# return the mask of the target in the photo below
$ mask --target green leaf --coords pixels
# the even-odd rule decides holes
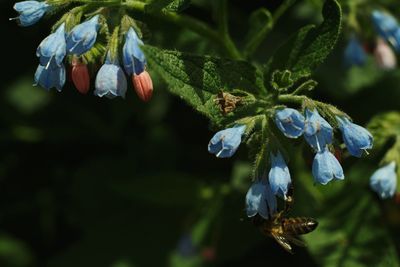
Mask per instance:
[[[381,149],[389,141],[389,139],[398,137],[400,140],[400,112],[395,111],[391,112],[388,112],[377,115],[371,119],[367,127],[371,133],[374,137],[374,149]]]
[[[346,173],[346,181],[333,181],[329,185],[311,189],[319,191],[318,198],[311,196],[304,202],[307,190],[299,188],[297,207],[302,210],[300,215],[311,214],[318,220],[319,224],[316,230],[304,236],[308,246],[309,251],[319,266],[355,266],[399,266],[397,253],[389,232],[385,227],[378,200],[372,193],[368,192],[368,178],[371,173],[371,169],[365,166],[354,166],[351,171]],[[311,179],[308,171],[299,176],[302,181],[298,185],[304,187]]]
[[[292,77],[295,81],[300,78],[309,76],[326,58],[334,47],[337,41],[341,28],[342,13],[339,3],[335,0],[327,0],[323,8],[323,13],[324,21],[320,26],[316,27],[312,25],[306,26],[299,30],[295,35],[290,38],[288,42],[279,49],[269,61],[267,65],[267,72],[269,78],[275,70],[290,70],[292,73]]]
[[[143,50],[149,63],[150,68],[156,70],[166,82],[170,91],[180,97],[195,109],[209,118],[215,123],[224,118],[215,100],[218,93],[222,92],[231,92],[239,89],[250,93],[257,94],[265,91],[262,73],[253,66],[246,62],[242,61],[236,61],[209,56],[200,56],[174,51],[163,50],[150,46],[144,46]]]
[[[10,266],[17,267],[32,266],[34,259],[34,257],[28,246],[23,242],[13,237],[1,233],[0,238],[0,262],[1,266]]]

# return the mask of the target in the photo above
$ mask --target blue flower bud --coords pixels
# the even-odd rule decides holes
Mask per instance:
[[[275,196],[271,190],[270,186],[267,182],[257,181],[252,184],[246,195],[246,211],[248,217],[253,217],[258,214],[265,219],[272,218],[277,211],[277,201]]]
[[[97,33],[101,25],[98,23],[99,15],[97,15],[90,19],[74,27],[67,37],[67,49],[70,54],[74,54],[79,56],[90,50],[93,46],[95,42],[97,37]]]
[[[385,166],[380,168],[374,172],[370,179],[370,186],[373,191],[374,191],[383,199],[389,198],[394,196],[396,190],[397,184],[397,176],[395,171],[396,167],[396,163],[394,161]]]
[[[245,131],[246,126],[242,125],[238,125],[234,127],[222,130],[216,133],[210,141],[208,147],[209,152],[216,155],[216,157],[221,158],[226,158],[230,157],[235,153],[239,146],[241,142],[241,138]]]
[[[48,10],[49,6],[48,4],[44,2],[32,1],[21,1],[23,2],[19,2],[14,5],[14,10],[21,14],[18,18],[21,26],[29,26],[34,24],[41,19],[46,12]]]
[[[315,156],[312,167],[312,172],[315,182],[325,185],[333,179],[344,180],[344,175],[343,170],[339,162],[333,154],[329,151],[326,146],[323,151],[318,152]]]
[[[339,124],[339,129],[341,130],[344,142],[350,154],[356,157],[361,157],[364,151],[372,148],[373,144],[373,137],[369,131],[362,127],[349,121],[349,119],[342,117],[343,118],[337,117]]]
[[[65,23],[58,27],[56,31],[44,39],[40,44],[37,49],[36,54],[40,59],[40,63],[42,66],[46,66],[46,68],[54,68],[61,67],[64,58],[66,54],[65,28]]]
[[[126,77],[122,69],[117,62],[111,62],[108,55],[105,63],[100,69],[97,74],[95,82],[95,88],[94,95],[101,97],[105,96],[111,99],[120,96],[123,98],[125,98],[127,87],[127,82]]]
[[[59,91],[61,91],[65,83],[66,77],[66,73],[65,68],[63,64],[62,63],[60,67],[48,68],[44,67],[46,66],[39,65],[36,71],[35,76],[35,83],[48,90],[54,87],[55,88]]]
[[[269,182],[271,189],[274,194],[283,197],[284,199],[288,191],[288,189],[291,183],[291,178],[290,174],[289,169],[280,152],[278,151],[277,155],[276,156],[272,154],[271,155],[271,168],[269,174]]]
[[[277,126],[287,138],[297,138],[303,134],[304,128],[304,120],[305,122],[304,116],[297,111],[297,110],[290,108],[286,108],[276,112],[275,117],[275,122]]]
[[[333,134],[333,129],[325,119],[321,117],[316,109],[313,111],[306,109],[306,117],[304,129],[304,137],[311,147],[315,150],[319,152],[328,144],[332,144]]]
[[[345,49],[344,54],[344,58],[345,64],[347,67],[356,66],[362,66],[366,63],[367,57],[366,53],[365,53],[364,49],[357,38],[354,36],[352,36],[349,41]]]
[[[372,21],[376,30],[380,36],[393,45],[396,50],[399,51],[400,49],[400,32],[399,25],[396,19],[392,16],[384,12],[383,12],[376,10],[372,12]]]
[[[123,47],[123,61],[125,70],[129,76],[130,75],[134,74],[138,75],[144,71],[146,62],[145,56],[139,46],[144,44],[140,39],[132,27],[126,34],[126,38],[125,43]]]

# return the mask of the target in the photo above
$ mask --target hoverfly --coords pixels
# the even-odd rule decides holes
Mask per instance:
[[[230,112],[231,112],[241,103],[242,99],[242,98],[231,94],[220,91],[214,100],[217,104],[219,107],[221,112],[225,115]]]
[[[292,205],[294,200],[292,195],[293,189],[291,188],[285,200],[285,205],[284,209],[268,220],[266,220],[258,216],[254,218],[254,223],[258,226],[260,230],[264,235],[269,236],[275,239],[284,249],[290,253],[293,253],[292,248],[292,244],[299,246],[304,247],[306,246],[304,242],[297,237],[300,235],[306,234],[311,232],[317,228],[318,223],[314,218],[300,217],[286,218],[285,216],[288,212]]]

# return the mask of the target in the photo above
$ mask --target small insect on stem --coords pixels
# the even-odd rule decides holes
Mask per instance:
[[[226,93],[222,91],[220,91],[214,100],[217,104],[219,107],[221,112],[225,115],[233,111],[237,106],[241,104],[242,100],[242,98],[231,94],[230,93]]]

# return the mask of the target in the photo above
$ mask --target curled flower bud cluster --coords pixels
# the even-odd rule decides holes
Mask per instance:
[[[391,47],[392,46],[396,52],[400,52],[400,26],[395,18],[389,14],[378,10],[374,10],[371,15],[372,23],[377,34],[376,41],[374,45],[373,54],[374,60],[377,67],[383,70],[391,70],[397,67],[397,59],[395,54]],[[357,66],[362,66],[366,64],[367,60],[367,53],[355,34],[352,34],[344,51],[344,59],[346,67]]]
[[[316,109],[313,110],[305,109],[305,118],[299,111],[289,108],[276,111],[275,118],[275,122],[279,130],[286,136],[290,138],[297,138],[303,134],[306,141],[316,153],[312,167],[312,173],[315,181],[324,185],[334,179],[343,180],[344,176],[343,170],[338,160],[330,151],[328,147],[333,143],[333,127],[320,115]],[[356,157],[361,157],[364,151],[372,148],[373,140],[372,135],[364,128],[351,122],[348,118],[342,117],[336,117],[345,144],[350,154]],[[279,174],[281,180],[291,181],[290,180],[281,178],[289,175]],[[292,131],[296,128],[296,132]],[[282,166],[282,159],[280,161]]]
[[[77,25],[68,26],[73,28],[68,32],[66,22],[64,22],[51,34],[42,41],[39,46],[36,53],[39,58],[40,63],[35,74],[35,83],[48,90],[52,88],[61,91],[65,84],[66,80],[66,73],[64,62],[66,59],[71,61],[71,79],[76,88],[80,93],[85,94],[90,90],[90,81],[91,79],[89,69],[86,63],[85,56],[95,45],[101,25],[100,19],[100,15],[95,15]],[[123,68],[120,66],[118,52],[120,50],[117,46],[111,53],[111,43],[107,52],[104,64],[97,73],[95,81],[95,87],[94,94],[101,97],[113,98],[119,96],[124,98],[127,90],[127,85],[126,74],[131,77],[133,87],[138,96],[142,101],[146,102],[151,99],[153,91],[153,84],[150,76],[146,69],[146,61],[145,56],[140,47],[143,43],[132,26],[128,28],[122,38],[125,38],[123,45],[121,58],[123,62]],[[21,14],[16,18],[22,26],[28,26],[37,22],[51,7],[47,2],[30,1],[25,1],[14,4],[14,9]],[[112,42],[119,44],[119,40],[109,40]]]

